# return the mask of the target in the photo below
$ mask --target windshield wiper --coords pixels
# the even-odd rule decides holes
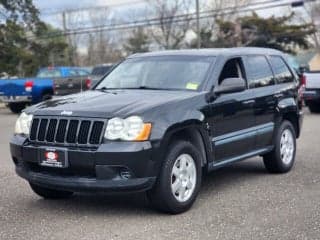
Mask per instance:
[[[106,91],[110,90],[113,90],[120,89],[122,88],[113,88],[101,87],[103,88],[97,88],[93,90],[108,92]]]
[[[182,91],[185,89],[171,88],[160,88],[145,86],[139,86],[135,87],[127,87],[111,88],[103,87],[98,89],[94,89],[100,91],[117,90],[126,89],[133,90],[137,89],[146,90],[169,90],[176,91],[174,90]]]
[[[134,87],[124,88],[127,89],[140,89],[155,90],[161,90],[161,88],[150,87],[146,86],[137,86],[139,87]]]

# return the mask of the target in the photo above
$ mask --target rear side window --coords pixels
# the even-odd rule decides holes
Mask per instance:
[[[293,82],[294,80],[294,79],[293,75],[284,61],[281,57],[277,56],[271,56],[270,59],[271,64],[273,68],[275,75],[276,78],[278,83],[284,83]]]
[[[245,63],[246,75],[248,80],[249,86],[249,88],[256,88],[274,85],[275,83],[272,70],[265,56],[247,56],[246,59]]]

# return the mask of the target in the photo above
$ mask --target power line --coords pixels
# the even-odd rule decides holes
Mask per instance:
[[[180,23],[182,22],[196,20],[197,18],[195,17],[196,13],[190,14],[184,14],[163,18],[157,18],[147,19],[136,21],[117,24],[110,24],[83,28],[79,28],[66,31],[62,33],[54,34],[49,34],[38,37],[42,39],[63,36],[71,35],[86,34],[96,32],[108,31],[121,30],[126,30],[139,27],[144,27],[157,26],[161,24],[172,23]],[[213,17],[226,15],[234,12],[234,7],[224,8],[225,9],[202,11],[200,14],[199,19],[203,19]],[[285,3],[275,4],[267,6],[259,6],[252,8],[253,5],[258,5],[256,2],[256,4],[241,6],[240,9],[235,12],[239,13],[262,10],[267,9],[278,7],[286,6],[290,6],[292,4],[287,2]],[[275,0],[270,0],[268,1],[260,2],[259,5],[274,2],[279,2]]]

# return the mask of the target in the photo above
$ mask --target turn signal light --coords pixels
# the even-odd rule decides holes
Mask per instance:
[[[148,140],[149,137],[151,132],[152,124],[150,123],[144,123],[143,126],[143,128],[139,135],[137,136],[135,140],[138,141],[144,141]]]

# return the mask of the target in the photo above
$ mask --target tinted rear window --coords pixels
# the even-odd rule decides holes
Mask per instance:
[[[293,82],[294,80],[294,78],[291,72],[286,64],[282,58],[278,56],[271,56],[270,59],[271,64],[275,73],[276,78],[278,83],[284,83]]]
[[[275,83],[272,70],[265,56],[249,56],[246,58],[245,65],[246,73],[249,84],[249,88],[255,88],[268,86],[276,84]]]

